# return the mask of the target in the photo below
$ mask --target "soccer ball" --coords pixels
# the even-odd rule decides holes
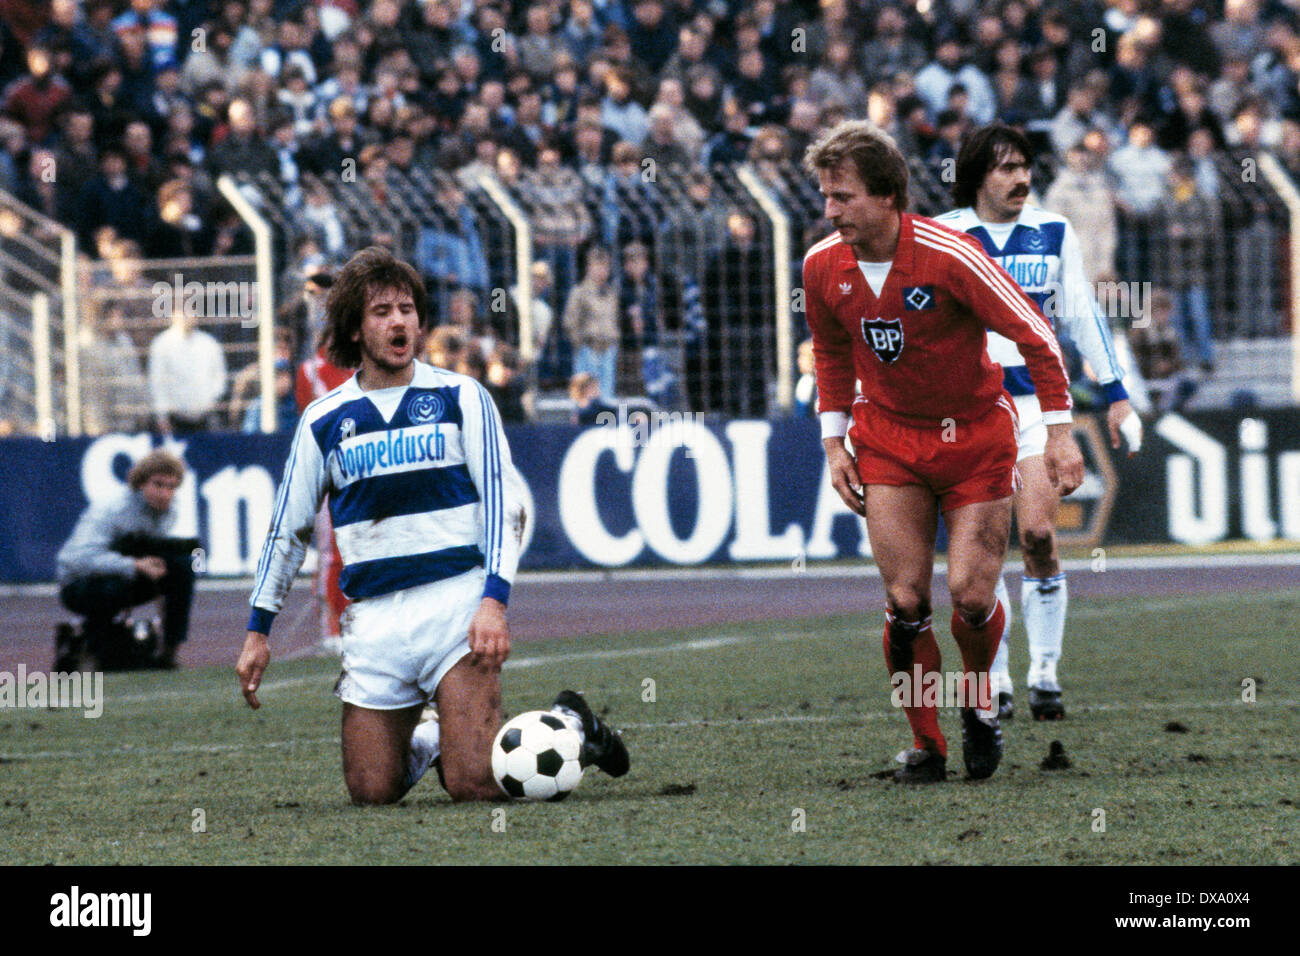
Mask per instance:
[[[583,772],[579,759],[582,743],[580,734],[568,726],[554,712],[530,711],[518,715],[504,724],[494,741],[492,755],[492,767],[495,778],[504,792],[514,798],[529,800],[561,800],[580,783]]]

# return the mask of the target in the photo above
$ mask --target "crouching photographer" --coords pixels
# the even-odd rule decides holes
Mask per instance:
[[[83,650],[93,656],[99,670],[115,670],[141,667],[174,668],[176,647],[186,639],[194,586],[193,551],[199,546],[196,539],[168,537],[176,518],[172,500],[184,476],[184,464],[174,456],[159,449],[141,458],[128,473],[128,487],[120,496],[92,505],[81,515],[72,534],[56,558],[61,603],[71,611],[86,618],[80,633],[65,624],[57,631],[54,671],[76,670]],[[123,612],[160,596],[164,605],[160,636],[145,621],[131,627]]]

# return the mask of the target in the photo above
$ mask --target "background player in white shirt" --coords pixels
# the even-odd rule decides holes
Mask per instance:
[[[977,129],[964,142],[956,162],[953,194],[960,208],[936,218],[939,223],[972,234],[1052,320],[1059,335],[1063,329],[1093,369],[1108,403],[1107,421],[1113,447],[1120,448],[1122,432],[1133,454],[1141,444],[1141,424],[1130,403],[1106,321],[1085,276],[1079,239],[1065,217],[1025,204],[1030,192],[1032,149],[1025,136],[1013,128],[997,122]],[[992,331],[987,334],[990,357],[1004,367],[1004,385],[1016,403],[1020,424],[1019,470],[1023,484],[1013,503],[1025,567],[1021,596],[1030,652],[1028,678],[1031,714],[1037,719],[1060,719],[1065,713],[1056,669],[1061,655],[1068,593],[1058,557],[1054,523],[1060,497],[1049,481],[1042,457],[1045,432],[1041,411],[1022,358],[1016,344]],[[1008,613],[1002,640],[990,674],[1004,720],[1014,714],[1008,650],[1011,620]],[[998,578],[998,595],[1010,607],[1004,579]]]
[[[344,780],[354,804],[392,803],[400,799],[435,762],[448,793],[456,800],[502,799],[490,766],[492,744],[501,722],[500,669],[511,649],[506,609],[526,516],[520,486],[495,406],[485,390],[471,378],[414,361],[429,321],[424,285],[415,269],[374,246],[355,255],[337,276],[326,304],[332,362],[359,373],[306,408],[297,428],[257,573],[246,641],[236,669],[249,706],[260,707],[256,693],[270,658],[268,634],[304,556],[321,502],[327,494],[343,566],[339,585],[352,602],[342,621],[342,672],[334,692],[343,701],[342,741]],[[594,716],[579,694],[565,690],[552,708],[584,737],[582,760],[618,777],[628,770],[628,752],[617,734]],[[439,720],[419,721],[430,700],[436,701]]]

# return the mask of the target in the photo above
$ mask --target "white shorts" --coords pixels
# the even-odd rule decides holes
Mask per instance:
[[[1012,396],[1019,418],[1019,447],[1017,462],[1044,454],[1047,433],[1040,405],[1036,395],[1028,395]]]
[[[458,576],[350,604],[341,619],[342,671],[333,693],[345,702],[373,710],[393,710],[424,704],[432,700],[441,678],[463,657],[469,653],[468,630],[482,599],[486,572],[479,567]]]

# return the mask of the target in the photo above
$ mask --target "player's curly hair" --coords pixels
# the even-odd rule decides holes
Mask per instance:
[[[892,137],[875,125],[866,120],[846,120],[837,124],[808,147],[803,160],[804,166],[809,174],[816,175],[819,170],[833,169],[846,160],[853,163],[869,194],[876,196],[893,196],[899,212],[907,208],[909,174],[906,160]]]
[[[334,277],[325,305],[329,361],[342,368],[358,368],[361,363],[361,347],[355,337],[360,330],[369,298],[374,292],[392,289],[409,291],[413,299],[421,331],[428,332],[429,326],[428,296],[423,281],[415,269],[383,247],[371,246],[356,253]]]
[[[1020,130],[1001,122],[994,122],[976,129],[966,137],[959,150],[955,164],[952,194],[955,202],[959,208],[971,207],[975,205],[977,194],[988,174],[1002,159],[1005,153],[1011,151],[1020,152],[1027,162],[1032,162],[1034,153],[1028,139]]]

